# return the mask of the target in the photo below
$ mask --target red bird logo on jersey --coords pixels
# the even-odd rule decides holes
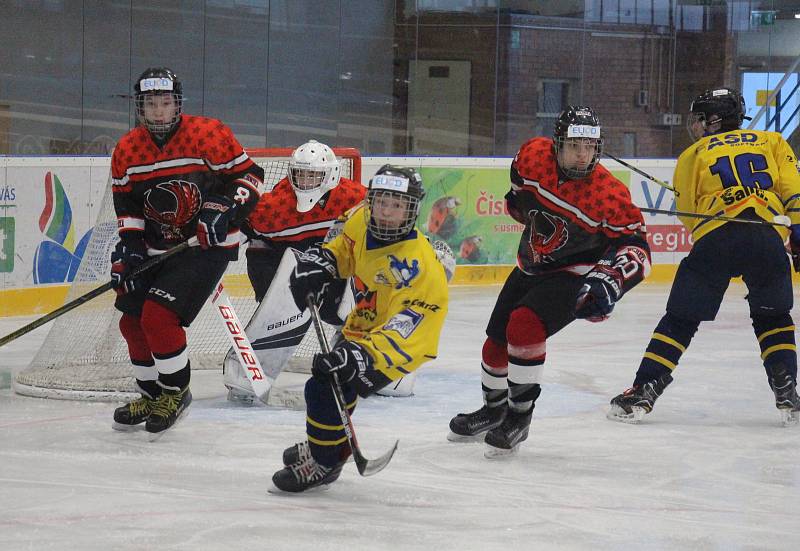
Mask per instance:
[[[157,185],[144,194],[144,204],[143,211],[146,218],[160,224],[165,238],[169,240],[181,240],[185,238],[181,230],[197,215],[200,209],[202,198],[199,188],[193,183],[180,180],[171,180]]]
[[[567,243],[569,236],[566,221],[560,217],[536,210],[531,210],[529,213],[531,224],[531,235],[529,245],[534,262],[538,263],[550,261],[550,255],[561,248]]]
[[[364,282],[355,275],[353,278],[353,288],[355,303],[355,315],[370,320],[374,320],[376,316],[377,302],[377,293],[374,291],[370,291]]]

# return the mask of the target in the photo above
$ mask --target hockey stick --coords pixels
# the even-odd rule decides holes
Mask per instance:
[[[748,219],[723,216],[719,215],[715,216],[703,214],[649,208],[639,207],[639,211],[657,214],[664,214],[709,220],[716,220],[774,226],[789,227],[792,225],[791,220],[788,216],[783,215],[775,216],[772,221],[760,219]]]
[[[268,394],[272,385],[265,375],[260,362],[233,307],[221,281],[220,281],[212,299],[212,303],[224,326],[227,334],[241,366],[250,382],[253,391],[262,403],[267,404]]]
[[[338,375],[334,370],[332,374],[333,378],[332,387],[337,408],[359,473],[363,476],[369,476],[378,473],[388,465],[397,448],[399,441],[396,441],[390,450],[377,459],[368,459],[363,456],[359,448],[342,389],[339,380]],[[322,351],[326,354],[330,353],[330,346],[325,336],[318,309],[312,294],[309,294],[306,300]]]
[[[667,183],[650,175],[634,166],[606,152],[602,153],[607,157],[628,168],[644,177],[661,186],[678,195],[674,188]]]
[[[112,282],[110,281],[63,305],[57,309],[41,317],[0,339],[0,347],[11,342],[16,339],[51,321],[112,289]],[[163,253],[148,260],[131,271],[125,280],[135,277],[148,270],[162,263],[169,258],[197,244],[197,237],[192,238],[169,249]]]

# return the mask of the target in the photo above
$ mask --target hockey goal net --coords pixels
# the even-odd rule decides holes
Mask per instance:
[[[118,329],[120,314],[113,306],[114,293],[106,293],[55,320],[41,347],[29,365],[16,376],[13,387],[17,393],[29,396],[81,400],[112,401],[129,399],[135,391],[126,345]],[[117,224],[109,182],[90,241],[66,298],[69,302],[108,280],[110,271],[110,256],[117,242]],[[220,369],[229,345],[226,335],[208,301],[187,332],[187,341],[192,369]],[[250,318],[256,307],[253,292],[248,279],[243,246],[238,261],[230,263],[223,280],[239,317],[244,322]],[[248,149],[249,154],[265,171],[265,192],[270,191],[287,173],[289,159],[293,150],[289,148]],[[361,180],[361,158],[358,150],[353,148],[333,148],[342,165],[342,176],[357,181]],[[314,331],[309,331],[292,358],[289,369],[302,370],[309,365],[311,356],[319,349]]]

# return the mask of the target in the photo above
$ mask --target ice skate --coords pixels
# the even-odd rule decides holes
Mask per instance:
[[[287,458],[287,452],[297,450],[300,456],[297,462],[285,466],[273,475],[272,480],[275,489],[281,492],[298,493],[317,488],[322,488],[336,481],[340,475],[345,462],[341,462],[329,468],[320,464],[309,454],[303,454],[303,442],[287,449],[284,453],[284,462]],[[307,451],[309,446],[306,442],[304,447]]]
[[[192,396],[188,386],[182,390],[165,388],[158,399],[154,402],[152,411],[147,419],[145,428],[147,432],[151,434],[150,440],[154,441],[161,437],[168,429],[172,427],[185,416],[192,401]]]
[[[152,411],[155,401],[144,392],[141,397],[115,409],[113,417],[114,421],[111,427],[115,430],[122,431],[129,431],[137,429],[143,423],[147,420]]]
[[[503,457],[515,454],[518,450],[520,443],[527,439],[532,417],[532,408],[526,412],[517,412],[509,408],[505,417],[500,425],[493,428],[486,433],[485,440],[487,445],[487,449],[484,454],[487,459],[491,459]]]
[[[307,441],[303,441],[295,444],[285,449],[282,456],[282,459],[284,466],[289,466],[300,461],[306,461],[310,456],[310,448]]]
[[[506,403],[501,406],[493,407],[484,406],[474,412],[468,413],[461,413],[452,418],[449,425],[451,431],[447,437],[449,441],[458,442],[481,441],[484,433],[500,425],[505,417],[507,409]]]
[[[669,372],[659,378],[628,389],[611,400],[611,406],[606,415],[608,419],[624,423],[637,424],[643,419],[644,415],[651,412],[656,401],[673,379]]]
[[[780,413],[782,425],[786,427],[800,425],[800,396],[798,396],[796,388],[796,381],[793,379],[784,366],[780,365],[770,370],[769,382],[775,396],[775,404]]]

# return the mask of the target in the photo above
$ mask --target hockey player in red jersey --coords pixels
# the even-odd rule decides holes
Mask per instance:
[[[157,435],[170,427],[184,414],[192,399],[189,389],[190,373],[185,330],[192,322],[215,287],[230,261],[237,258],[240,238],[239,226],[257,202],[264,172],[250,159],[229,128],[219,120],[182,114],[182,84],[172,70],[165,68],[149,68],[136,80],[134,96],[138,125],[122,137],[113,152],[111,164],[114,203],[120,240],[112,256],[112,281],[118,295],[114,306],[123,313],[119,324],[121,333],[126,340],[140,398],[114,410],[114,428],[125,431],[144,422],[147,431]],[[172,258],[133,279],[130,272],[147,259],[181,243],[196,235],[200,245]]]
[[[246,255],[248,274],[258,302],[262,300],[269,288],[285,250],[289,247],[302,251],[311,246],[320,244],[335,221],[347,211],[362,201],[366,194],[366,188],[360,183],[341,176],[340,162],[330,147],[313,139],[295,149],[292,155],[286,177],[279,181],[271,191],[262,195],[243,229],[250,239]]]
[[[510,454],[527,438],[535,403],[540,394],[547,339],[577,318],[597,322],[605,320],[621,297],[648,274],[650,266],[650,254],[641,213],[632,203],[628,189],[597,162],[603,145],[599,120],[591,108],[570,106],[557,118],[553,140],[542,137],[532,139],[522,145],[511,165],[511,189],[506,196],[508,209],[514,219],[525,225],[518,251],[517,266],[508,277],[499,295],[486,330],[487,338],[483,346],[481,378],[484,406],[474,412],[458,415],[451,420],[449,439],[455,441],[483,438],[488,445],[486,457]]]

